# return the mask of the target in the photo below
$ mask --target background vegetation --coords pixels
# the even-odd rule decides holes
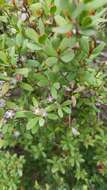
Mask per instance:
[[[106,68],[107,70],[106,37],[106,26],[107,0],[27,0],[7,0],[9,1],[0,0],[0,190],[107,190],[107,77]]]

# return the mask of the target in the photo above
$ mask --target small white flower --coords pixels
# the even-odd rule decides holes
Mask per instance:
[[[0,99],[0,108],[6,107],[5,106],[6,103],[4,99]]]
[[[14,117],[15,113],[13,110],[9,110],[5,112],[4,118],[8,119],[12,119]]]
[[[22,4],[21,10],[24,12],[26,12],[26,8],[25,7],[24,8]],[[23,2],[22,1],[22,3],[23,3]]]
[[[0,80],[0,89],[1,89],[5,81]]]
[[[4,85],[2,84],[6,81],[0,80],[0,81],[0,85]]]
[[[16,78],[12,78],[12,80],[10,82],[11,85],[16,85],[17,81]]]
[[[25,62],[26,61],[26,57],[24,56],[22,56],[21,59],[22,62]]]
[[[35,56],[32,56],[32,60],[35,60]]]
[[[63,76],[66,76],[67,74],[67,72],[63,72]]]
[[[48,99],[48,102],[52,102],[53,100],[53,98],[50,94],[47,99]]]
[[[42,116],[45,117],[47,116],[47,113],[44,109],[42,112]]]
[[[34,108],[34,114],[39,115],[40,115],[41,111],[40,112],[40,108],[36,108],[35,110]]]
[[[69,87],[65,87],[65,90],[69,92],[71,91],[71,88]]]
[[[26,13],[22,13],[20,17],[21,20],[24,21],[27,19],[27,14]]]
[[[12,94],[10,92],[5,95],[7,97],[8,97]]]
[[[2,73],[5,75],[3,76],[7,76],[7,72]]]
[[[12,28],[10,29],[12,34],[16,34],[16,29],[14,28]]]
[[[15,131],[13,135],[16,139],[17,138],[20,136],[20,132],[19,131]]]
[[[46,117],[47,115],[47,114],[46,110],[40,108],[36,108],[35,110],[34,108],[34,114],[40,116]]]
[[[76,136],[80,135],[79,131],[75,128],[73,126],[72,128],[72,133],[75,137]]]
[[[74,29],[72,30],[74,34],[76,34],[76,30]]]

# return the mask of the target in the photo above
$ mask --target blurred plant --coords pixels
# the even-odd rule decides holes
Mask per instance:
[[[107,94],[106,69],[107,67],[106,60],[102,60],[102,53],[107,44],[102,30],[98,28],[101,23],[106,21],[103,17],[106,10],[107,0],[47,0],[25,0],[21,1],[15,0],[8,1],[0,0],[0,150],[1,148],[0,167],[1,171],[0,184],[1,190],[30,190],[56,190],[74,190],[107,189],[106,180],[107,182],[107,130],[106,126],[107,124],[106,115]],[[6,155],[3,154],[6,150]]]

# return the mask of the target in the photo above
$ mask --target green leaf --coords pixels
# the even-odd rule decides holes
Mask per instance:
[[[18,118],[26,118],[27,117],[26,112],[27,111],[20,111],[16,112],[16,113],[15,117]]]
[[[105,43],[103,42],[93,50],[93,55],[91,56],[97,56],[101,53],[105,46]]]
[[[7,55],[4,51],[0,51],[0,59],[3,63],[8,64],[8,59]]]
[[[67,63],[73,60],[73,59],[75,55],[73,51],[69,49],[67,51],[63,52],[63,54],[61,56],[61,60],[66,63]]]
[[[37,107],[38,107],[38,102],[36,98],[34,97],[32,97],[32,101],[34,106]]]
[[[48,116],[49,119],[52,120],[58,120],[58,116],[57,115],[53,113],[49,113]]]
[[[33,89],[31,85],[27,83],[21,82],[20,86],[25,90],[31,92],[33,91]]]
[[[61,16],[60,15],[56,15],[55,17],[55,21],[58,26],[62,26],[67,24],[66,20]]]
[[[26,119],[31,118],[33,117],[33,115],[32,111],[17,111],[15,117],[18,118],[28,118]],[[15,108],[14,107],[14,109],[15,109]]]
[[[76,39],[75,37],[70,38],[64,37],[66,38],[63,38],[60,44],[59,49],[61,49],[61,51],[62,51],[68,48],[72,48],[74,45],[75,47]]]
[[[0,150],[3,146],[4,148],[5,142],[5,140],[1,139],[0,140]]]
[[[62,106],[72,105],[71,104],[71,100],[67,100],[63,102]]]
[[[29,68],[32,67],[37,67],[41,64],[36,60],[28,59],[26,63]]]
[[[47,59],[46,60],[45,62],[47,66],[48,65],[50,67],[57,63],[58,59],[55,57],[50,57]]]
[[[44,34],[45,33],[45,29],[44,24],[41,18],[39,20],[38,26],[39,24],[39,28],[40,34]]]
[[[29,130],[33,128],[34,127],[36,127],[36,125],[38,122],[38,118],[32,118],[34,119],[30,119],[27,124],[26,129]]]
[[[63,109],[65,113],[70,114],[71,112],[71,108],[66,106],[66,107],[61,108]]]
[[[89,52],[89,41],[88,37],[83,36],[80,40],[80,46],[84,52],[84,53],[88,54]]]
[[[58,90],[60,88],[60,84],[61,83],[57,82],[53,84],[54,88]]]
[[[37,133],[39,129],[39,125],[36,125],[36,127],[34,127],[31,129],[31,133],[34,134],[36,134]]]
[[[27,48],[28,48],[33,51],[38,51],[42,50],[42,46],[41,48],[39,45],[28,42],[27,44]]]
[[[107,4],[107,0],[100,0],[102,1],[97,0],[93,0],[93,1],[86,4],[85,6],[85,10],[97,9],[101,7],[102,7]]]
[[[71,31],[72,27],[72,25],[71,24],[67,24],[59,27],[55,27],[51,30],[55,33],[57,33],[61,34],[66,33],[70,31]]]
[[[92,18],[90,16],[86,16],[88,17],[84,17],[82,20],[82,24],[81,22],[82,27],[87,28],[85,27],[89,28],[91,26],[92,22]]]
[[[6,76],[2,73],[0,73],[0,80],[9,81],[11,80],[11,78],[7,76]]]
[[[7,82],[3,84],[1,91],[1,95],[4,96],[9,90],[9,83]]]
[[[63,118],[63,112],[61,108],[58,109],[58,114],[60,118]]]
[[[49,83],[48,84],[48,79],[42,74],[37,74],[36,76],[37,84],[42,87],[44,87],[48,85]]]
[[[21,47],[23,42],[23,38],[22,33],[18,33],[16,36],[16,45],[19,47]]]
[[[61,9],[62,10],[67,10],[69,6],[70,5],[68,0],[55,0],[55,5]]]
[[[57,166],[55,166],[57,165],[53,166],[51,170],[54,175],[58,170],[59,170]]]
[[[101,7],[102,7],[107,4],[107,0],[101,0],[103,1],[96,0],[92,0],[91,2],[84,4],[82,3],[79,5],[78,6],[74,11],[72,15],[75,19],[77,17],[84,11],[86,11],[100,8]]]
[[[11,63],[12,65],[16,65],[17,64],[17,60],[15,52],[15,46],[11,47],[10,47],[9,51],[9,55],[11,59]]]
[[[57,91],[55,87],[53,86],[51,89],[51,94],[53,98],[57,99]]]
[[[39,36],[35,30],[31,28],[26,28],[25,32],[26,36],[27,37],[33,41],[37,43],[38,43],[38,40]]]
[[[52,57],[56,57],[57,55],[57,54],[53,46],[51,41],[48,39],[47,40],[44,47],[44,51],[48,56]]]
[[[40,36],[39,39],[39,43],[44,44],[47,38],[48,37],[44,34]]]
[[[21,69],[17,69],[16,72],[16,73],[24,76],[24,77],[28,77],[28,75],[30,71],[30,69],[28,68],[19,68]]]
[[[45,119],[41,118],[39,120],[39,124],[40,126],[44,126],[45,122]]]
[[[51,15],[52,14],[56,14],[55,13],[57,9],[57,7],[56,6],[52,6],[50,10]]]
[[[56,105],[54,104],[52,104],[46,107],[46,111],[50,112],[55,110],[56,109]]]
[[[42,12],[42,8],[41,3],[38,2],[36,3],[31,4],[30,8],[32,12],[33,16],[40,17]]]
[[[0,21],[5,22],[3,23],[7,23],[8,19],[7,20],[7,16],[0,16]]]

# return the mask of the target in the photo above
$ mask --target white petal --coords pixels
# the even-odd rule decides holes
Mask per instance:
[[[75,128],[72,128],[72,132],[74,136],[76,136],[80,135],[79,131]]]

